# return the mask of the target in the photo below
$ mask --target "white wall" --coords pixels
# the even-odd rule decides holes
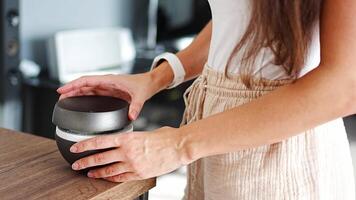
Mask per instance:
[[[22,44],[21,49],[23,58],[33,59],[44,67],[47,64],[45,52],[45,40],[57,31],[68,29],[85,28],[92,28],[116,26],[128,26],[131,21],[129,14],[131,10],[131,0],[21,0],[20,8],[21,22],[21,38]]]

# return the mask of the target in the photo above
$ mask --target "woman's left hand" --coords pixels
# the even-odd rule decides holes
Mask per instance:
[[[182,166],[191,163],[188,160],[177,129],[168,127],[165,127],[151,132],[135,132],[123,134],[100,136],[74,144],[71,148],[71,152],[75,153],[79,153],[92,150],[112,148],[114,149],[83,158],[73,163],[72,168],[75,170],[80,170],[91,167],[105,165],[105,166],[88,171],[88,176],[94,178],[103,178],[113,182],[122,182],[145,179],[162,175],[170,172]]]

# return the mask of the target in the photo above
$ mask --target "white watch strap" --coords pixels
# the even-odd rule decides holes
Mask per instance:
[[[151,70],[155,68],[161,59],[162,60],[166,60],[169,64],[174,74],[174,79],[170,85],[169,84],[168,89],[173,88],[184,82],[185,74],[185,70],[182,64],[179,59],[175,54],[166,52],[156,57],[155,58],[152,64],[151,69]]]

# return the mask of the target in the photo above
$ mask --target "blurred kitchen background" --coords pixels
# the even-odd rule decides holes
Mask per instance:
[[[155,56],[165,51],[176,52],[187,46],[194,37],[211,18],[210,10],[207,0],[1,0],[0,75],[0,127],[14,129],[49,138],[54,138],[55,128],[50,121],[53,107],[58,98],[56,90],[59,86],[75,78],[88,74],[125,73],[138,73],[148,71],[152,61]],[[135,123],[136,130],[151,130],[164,125],[178,127],[184,108],[182,94],[190,83],[185,83],[177,88],[161,92],[152,98],[145,106],[140,117]],[[157,187],[150,193],[150,199],[156,200],[163,199],[178,199],[182,196],[185,183],[184,168],[171,174],[159,178]],[[356,158],[356,117],[348,117],[344,120],[348,131],[354,157]]]

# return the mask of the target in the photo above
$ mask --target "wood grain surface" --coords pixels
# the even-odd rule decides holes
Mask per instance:
[[[4,129],[0,129],[0,200],[18,199],[23,200],[41,199],[80,200],[85,199],[98,200],[111,199],[130,200],[136,198],[155,186],[157,180],[153,179],[123,183],[113,183],[99,179],[91,179],[82,174],[73,171],[61,156],[57,149],[55,141],[48,139],[28,134],[8,130]]]

